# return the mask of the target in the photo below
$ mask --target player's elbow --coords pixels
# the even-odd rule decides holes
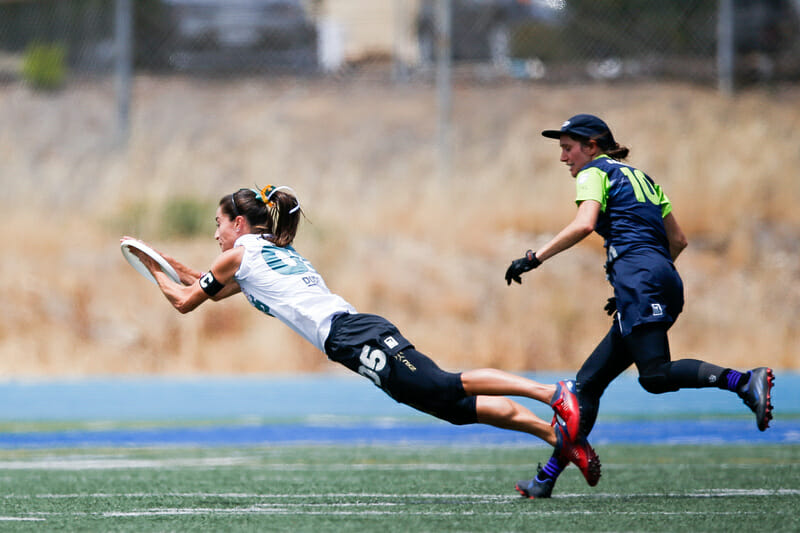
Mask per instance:
[[[681,234],[673,237],[671,243],[671,248],[674,252],[679,253],[683,251],[688,245],[688,240],[682,232]]]
[[[674,262],[682,252],[688,245],[688,240],[684,237],[680,239],[674,239],[670,240],[669,246],[669,250],[671,257]]]
[[[185,300],[175,300],[172,302],[173,306],[179,313],[183,314],[187,314],[197,308],[197,304],[188,299]]]
[[[192,311],[205,301],[208,297],[202,290],[195,285],[190,287],[182,287],[171,290],[165,292],[166,297],[176,310],[182,314],[186,314]]]
[[[596,226],[592,223],[586,222],[577,223],[575,228],[578,239],[581,240],[590,235],[594,230]]]
[[[175,309],[180,313],[183,314],[187,314],[193,310],[194,308],[183,304],[177,303],[178,304],[174,304]]]

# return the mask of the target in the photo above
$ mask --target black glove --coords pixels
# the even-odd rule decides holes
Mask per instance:
[[[535,252],[528,250],[526,253],[525,257],[513,261],[505,273],[505,279],[508,285],[510,285],[512,280],[521,284],[521,274],[522,274],[538,267],[542,262],[536,257]]]
[[[616,298],[614,297],[610,297],[612,298],[608,298],[607,303],[604,307],[604,309],[607,313],[609,316],[613,316],[614,314],[617,310]]]

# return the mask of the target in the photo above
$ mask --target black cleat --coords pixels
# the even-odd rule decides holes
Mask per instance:
[[[760,367],[749,371],[750,376],[748,382],[738,393],[739,396],[748,407],[755,413],[758,429],[763,432],[769,427],[769,423],[773,417],[772,413],[773,407],[771,403],[771,389],[775,379],[772,369],[765,367]]]
[[[555,483],[555,479],[547,478],[543,481],[537,480],[538,476],[542,471],[542,467],[539,463],[537,471],[537,476],[532,479],[518,481],[515,486],[516,490],[524,497],[531,499],[550,498]]]

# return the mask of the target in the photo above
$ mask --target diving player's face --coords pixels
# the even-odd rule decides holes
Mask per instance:
[[[221,207],[218,207],[216,213],[215,219],[216,223],[216,230],[214,236],[216,240],[217,240],[222,251],[226,251],[232,248],[236,240],[240,235],[236,228],[236,219],[230,220],[228,216],[222,212]]]
[[[580,170],[593,159],[596,154],[596,149],[595,145],[585,145],[580,142],[573,139],[568,135],[565,134],[560,137],[561,156],[560,160],[566,164],[572,176],[575,177]]]

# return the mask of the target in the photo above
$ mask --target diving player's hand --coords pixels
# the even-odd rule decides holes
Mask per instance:
[[[521,274],[529,271],[539,266],[541,262],[536,256],[535,252],[528,250],[526,253],[525,257],[512,261],[505,274],[505,278],[507,285],[511,284],[512,280],[521,285]]]

